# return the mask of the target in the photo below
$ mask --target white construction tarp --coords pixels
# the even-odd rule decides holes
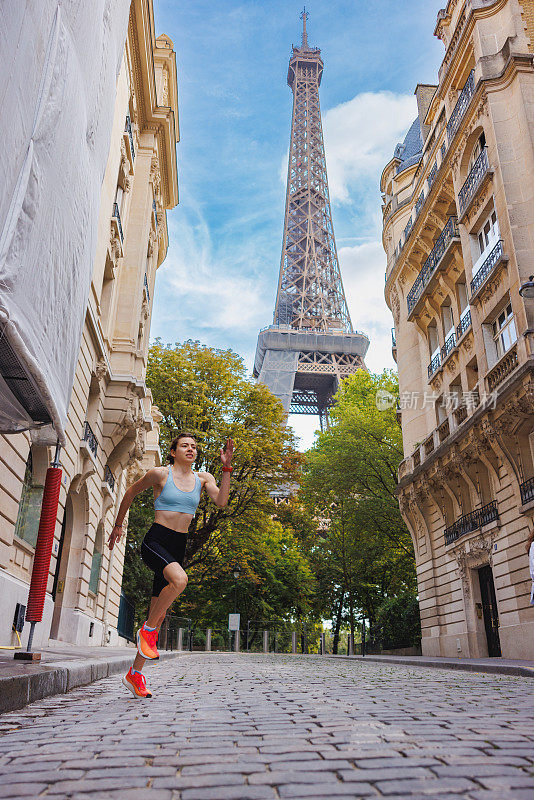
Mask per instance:
[[[1,0],[0,5],[0,221],[0,322],[10,347],[29,374],[62,442],[93,267],[101,186],[108,155],[118,74],[123,56],[131,0]],[[0,431],[13,432],[35,426],[4,380],[0,380]]]

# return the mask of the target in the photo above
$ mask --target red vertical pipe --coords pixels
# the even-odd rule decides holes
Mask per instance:
[[[30,622],[41,622],[42,620],[46,589],[48,579],[55,528],[61,483],[62,471],[60,467],[52,466],[47,469],[38,534],[31,578],[26,615],[26,620]]]

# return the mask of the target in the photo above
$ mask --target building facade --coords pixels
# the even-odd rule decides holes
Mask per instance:
[[[446,47],[437,85],[419,85],[416,90],[418,117],[382,173],[383,213],[383,242],[387,255],[385,298],[394,316],[393,352],[398,364],[400,391],[399,410],[405,457],[399,468],[399,506],[413,538],[418,578],[424,654],[444,656],[534,658],[534,607],[529,604],[531,586],[525,545],[534,512],[534,302],[519,295],[520,286],[534,273],[534,0],[450,0],[438,16],[435,34]]]
[[[36,627],[35,643],[42,646],[50,638],[86,645],[117,644],[120,640],[121,585],[125,540],[110,553],[105,545],[125,489],[144,469],[159,464],[158,413],[145,382],[149,335],[156,271],[166,256],[168,242],[166,211],[178,203],[176,143],[179,138],[176,63],[172,42],[165,34],[155,38],[152,0],[132,0],[124,56],[118,79],[110,150],[101,192],[97,244],[90,294],[85,316],[80,351],[69,409],[66,446],[61,452],[63,478],[43,622]],[[0,435],[0,636],[3,644],[16,644],[12,627],[16,603],[26,605],[46,470],[54,454],[37,429],[29,434]],[[29,633],[25,626],[23,642]]]

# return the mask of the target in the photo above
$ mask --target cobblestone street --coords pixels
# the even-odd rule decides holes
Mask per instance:
[[[137,702],[122,685],[118,675],[63,695],[51,697],[0,717],[0,798],[35,797],[131,800],[267,800],[274,798],[386,797],[390,800],[405,798],[464,798],[472,800],[531,800],[534,796],[534,684],[527,678],[387,665],[310,657],[216,654],[194,654],[148,667],[147,674],[154,698]]]

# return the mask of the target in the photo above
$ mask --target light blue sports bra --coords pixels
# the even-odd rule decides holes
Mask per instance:
[[[170,464],[168,470],[168,476],[164,488],[154,502],[154,509],[158,510],[183,513],[191,515],[195,514],[199,504],[202,485],[198,475],[195,474],[195,485],[192,491],[188,492],[180,490],[176,485],[173,478]]]

